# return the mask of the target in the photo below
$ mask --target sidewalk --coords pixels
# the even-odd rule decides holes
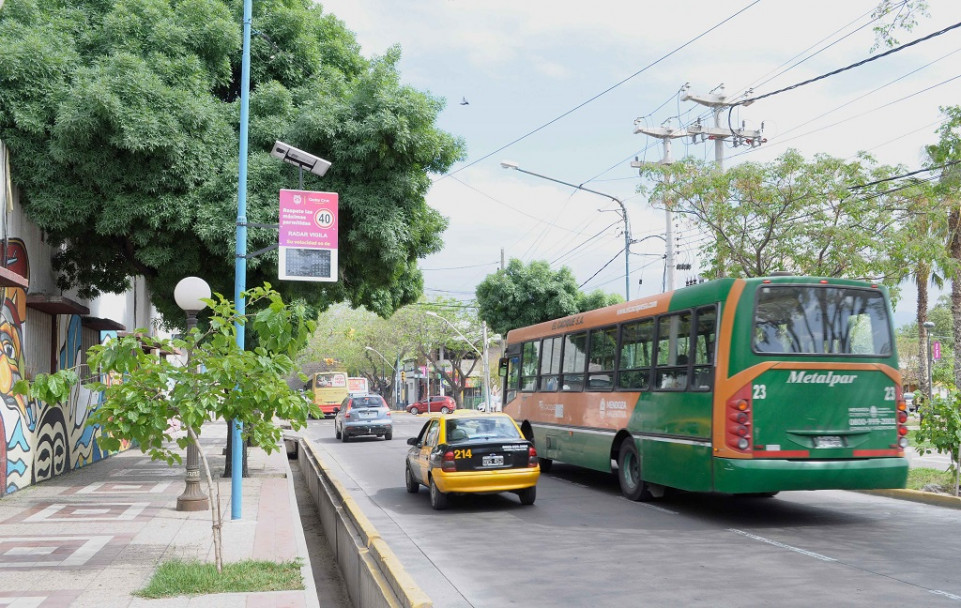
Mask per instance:
[[[133,449],[0,498],[0,606],[40,608],[78,607],[115,608],[131,607],[170,608],[270,607],[311,608],[319,606],[283,443],[270,456],[257,447],[248,449],[248,478],[243,479],[241,519],[231,521],[231,479],[218,476],[223,472],[226,423],[204,425],[201,439],[205,454],[210,460],[215,481],[219,481],[223,509],[223,555],[225,563],[252,559],[282,562],[302,558],[305,590],[295,591],[208,595],[149,600],[133,597],[131,593],[145,586],[160,563],[176,559],[214,562],[210,511],[177,512],[175,502],[185,487],[183,466],[168,466]]]

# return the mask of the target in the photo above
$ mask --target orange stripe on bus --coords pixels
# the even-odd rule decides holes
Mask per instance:
[[[668,311],[673,291],[653,296],[629,301],[622,304],[577,314],[527,327],[511,330],[506,337],[509,344],[558,335],[589,328],[600,328],[635,319],[650,317]]]
[[[715,456],[733,458],[750,458],[751,456],[739,452],[727,446],[725,440],[726,418],[726,402],[746,381],[740,381],[736,378],[728,378],[729,370],[729,359],[731,351],[731,339],[737,306],[747,283],[742,279],[734,280],[725,302],[722,302],[721,325],[717,347],[716,383],[714,397],[712,433]]]

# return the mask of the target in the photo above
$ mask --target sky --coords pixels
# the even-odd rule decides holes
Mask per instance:
[[[631,162],[660,162],[664,156],[663,141],[635,131],[638,127],[682,129],[698,121],[713,127],[711,109],[682,98],[684,90],[695,96],[722,95],[729,101],[776,92],[875,56],[871,16],[877,0],[783,2],[779,0],[677,0],[670,2],[603,0],[594,3],[534,0],[329,0],[319,3],[355,33],[365,57],[381,56],[393,45],[401,46],[401,82],[446,101],[436,126],[464,140],[468,156],[444,175],[436,175],[426,201],[449,220],[444,249],[420,261],[427,296],[472,302],[476,286],[509,259],[548,261],[553,268],[570,267],[583,291],[601,290],[637,298],[665,291],[666,218],[662,208],[637,191],[642,182]],[[732,124],[763,130],[763,145],[724,145],[721,152],[725,168],[741,162],[769,162],[793,147],[810,160],[817,153],[848,159],[865,150],[882,163],[921,169],[924,145],[936,143],[941,106],[961,103],[961,32],[959,28],[864,65],[771,96],[733,111]],[[705,237],[676,215],[671,226],[676,263],[691,264],[691,270],[675,271],[674,287],[682,287],[704,261],[698,249]],[[903,45],[961,22],[961,1],[930,0],[929,14],[911,31],[895,34]],[[686,136],[671,140],[672,159],[692,157],[717,161],[715,145]],[[896,309],[896,325],[909,322],[914,311],[914,290],[908,285]],[[618,201],[626,208],[632,240],[628,286],[625,282],[624,225]],[[502,160],[537,175],[502,168]]]

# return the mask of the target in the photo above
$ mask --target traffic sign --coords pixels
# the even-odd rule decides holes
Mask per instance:
[[[935,361],[939,361],[941,358],[941,345],[939,341],[935,341],[932,346],[932,356]]]
[[[280,279],[287,280],[337,282],[338,246],[338,208],[339,198],[337,193],[294,190],[280,190],[279,256],[278,273]]]

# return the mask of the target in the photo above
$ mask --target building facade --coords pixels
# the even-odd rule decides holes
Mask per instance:
[[[155,315],[143,280],[136,280],[126,294],[105,296],[89,301],[58,289],[51,262],[55,250],[44,242],[42,232],[23,215],[16,188],[9,173],[8,151],[0,141],[0,267],[0,392],[3,404],[0,408],[0,497],[109,456],[98,447],[99,428],[87,423],[101,397],[80,386],[74,388],[66,403],[43,403],[13,392],[16,381],[73,367],[83,379],[91,374],[85,365],[85,353],[89,347],[128,328],[151,327]]]

